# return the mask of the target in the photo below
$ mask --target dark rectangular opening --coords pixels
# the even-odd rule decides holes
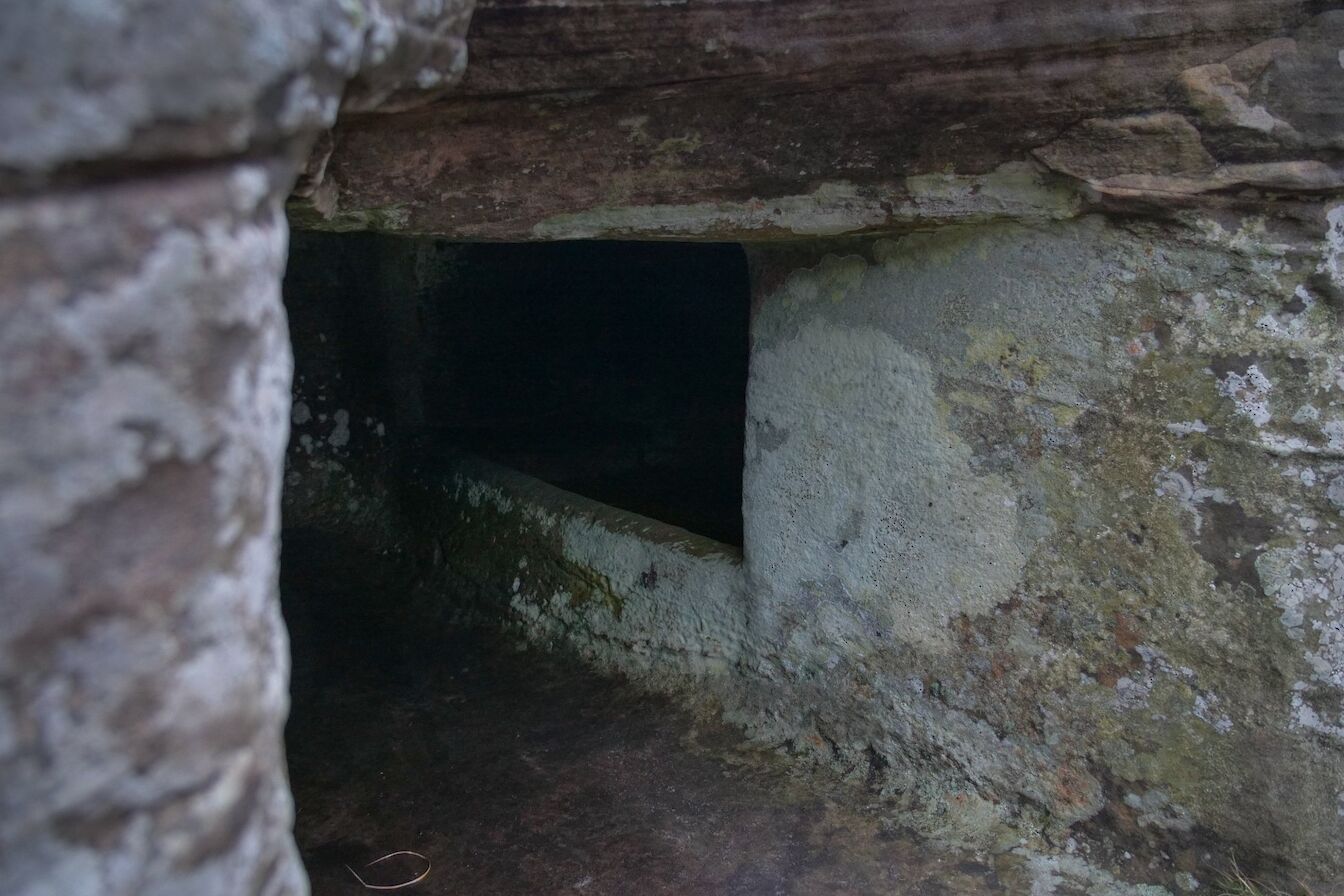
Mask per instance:
[[[748,286],[745,259],[738,245],[603,243],[468,245],[456,247],[448,277],[430,300],[439,311],[426,383],[426,416],[435,438],[496,460],[568,490],[736,545],[741,545],[741,482],[747,365]]]
[[[741,497],[748,346],[749,282],[744,252],[737,244],[594,242],[467,244],[355,234],[298,234],[286,285],[296,344],[315,349],[299,368],[333,381],[338,370],[345,379],[324,395],[331,407],[305,406],[309,414],[332,413],[341,406],[357,418],[383,421],[401,456],[424,464],[450,450],[466,450],[535,476],[556,486],[738,547],[742,539]]]

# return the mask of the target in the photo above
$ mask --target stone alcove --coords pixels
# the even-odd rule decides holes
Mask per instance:
[[[742,467],[750,289],[743,250],[730,244],[588,242],[584,243],[466,244],[354,234],[299,233],[292,239],[285,294],[296,358],[295,409],[289,461],[295,479],[311,465],[362,454],[400,458],[410,469],[453,452],[478,455],[578,494],[740,547]]]
[[[1342,669],[1340,238],[1342,13],[1317,0],[939,2],[481,2],[468,39],[469,2],[387,0],[136,4],[16,4],[0,41],[1,364],[0,566],[0,889],[7,893],[304,893],[281,747],[289,654],[274,592],[286,434],[291,421],[290,356],[279,284],[293,227],[460,241],[689,240],[743,244],[752,286],[740,552],[631,517],[483,461],[427,469],[407,401],[385,452],[336,458],[305,512],[352,532],[352,548],[309,548],[353,634],[326,659],[378,676],[373,643],[391,649],[392,693],[488,707],[464,680],[420,675],[450,625],[494,618],[536,671],[558,654],[627,678],[657,715],[706,740],[696,718],[719,719],[713,744],[748,742],[813,782],[842,782],[841,795],[801,813],[774,778],[737,806],[808,821],[787,843],[860,843],[904,873],[896,885],[970,891],[995,879],[1016,892],[1173,892],[1211,886],[1233,857],[1255,876],[1327,892],[1341,879]],[[726,812],[681,848],[719,857],[697,892],[892,890],[892,880],[835,881],[813,852],[763,848],[752,815]],[[598,739],[558,776],[529,748],[515,754],[525,782],[560,781],[607,802],[537,786],[549,811],[609,805],[621,772],[660,784],[723,779],[723,764],[664,766],[685,740]],[[379,741],[412,754],[427,742],[397,697],[388,717],[343,711],[336,703],[296,703],[296,724],[327,720],[308,740],[376,789],[380,754],[334,748],[375,742],[348,734],[374,721]],[[439,795],[423,783],[328,833],[357,830],[364,847],[437,835],[441,856],[480,842],[515,860],[519,882],[545,874],[497,838],[415,824]],[[383,421],[333,407],[321,445],[348,448]],[[654,849],[607,857],[665,883],[687,866]],[[427,260],[387,266],[376,279],[410,295]],[[635,706],[597,689],[582,731]],[[773,855],[793,858],[775,878],[730,860]],[[389,560],[405,577],[367,587],[358,574]],[[525,675],[490,693],[499,706],[536,683]],[[558,725],[563,687],[531,705]],[[840,809],[861,802],[878,814],[868,828]],[[537,826],[519,842],[570,844]],[[554,883],[597,893],[586,872]],[[322,884],[333,853],[309,858]],[[300,786],[337,791],[339,775]],[[312,672],[296,654],[296,688]]]

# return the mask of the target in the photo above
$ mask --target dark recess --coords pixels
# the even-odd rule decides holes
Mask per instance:
[[[454,448],[471,451],[584,496],[741,546],[741,482],[748,344],[749,282],[744,252],[735,244],[600,242],[464,244],[357,234],[296,234],[285,288],[301,369],[327,364],[327,379],[340,368],[349,407],[387,421],[400,468],[432,469],[435,460]],[[321,342],[305,331],[320,326],[331,337]]]

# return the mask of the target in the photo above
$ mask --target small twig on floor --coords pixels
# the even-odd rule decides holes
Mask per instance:
[[[413,856],[426,862],[426,867],[423,872],[413,879],[405,882],[392,885],[377,885],[368,883],[352,868],[348,865],[345,866],[360,884],[367,889],[381,891],[397,890],[409,887],[422,881],[427,877],[432,867],[430,860],[425,856],[419,853],[411,851],[397,851],[386,855],[368,863],[365,867],[371,867],[391,858],[399,856]]]

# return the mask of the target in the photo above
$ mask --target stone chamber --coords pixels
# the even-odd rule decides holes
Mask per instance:
[[[29,896],[355,893],[416,875],[411,849],[434,863],[410,892],[627,894],[1335,894],[1344,886],[1344,9],[1314,0],[920,2],[401,0],[234,0],[211,7],[168,3],[34,4],[0,16],[0,396],[0,892]]]

